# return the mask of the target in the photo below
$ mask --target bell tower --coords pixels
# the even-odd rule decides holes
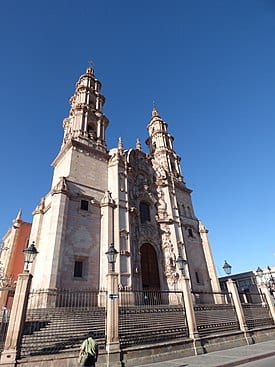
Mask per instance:
[[[167,129],[168,125],[160,116],[155,107],[152,112],[151,120],[147,127],[149,136],[146,142],[149,148],[149,154],[156,176],[156,183],[158,195],[157,218],[160,228],[163,252],[166,260],[165,272],[170,288],[178,280],[174,277],[177,272],[176,261],[177,257],[180,256],[187,261],[187,275],[190,279],[193,291],[211,291],[211,285],[210,275],[207,266],[206,257],[199,228],[199,222],[194,213],[191,196],[192,190],[187,188],[181,172],[180,162],[180,158],[176,153],[173,145],[174,139]]]
[[[101,202],[108,188],[108,155],[105,137],[105,133],[109,122],[103,111],[105,99],[101,92],[101,83],[96,77],[92,68],[88,67],[76,84],[75,91],[70,100],[71,107],[68,117],[63,120],[64,134],[60,150],[52,165],[54,169],[51,191],[44,197],[33,212],[34,216],[31,237],[35,242],[40,254],[36,261],[35,267],[36,275],[33,286],[37,288],[49,288],[53,287],[76,288],[83,285],[97,289],[99,284],[100,263],[100,234],[102,230],[101,209]]]
[[[84,74],[80,76],[79,80],[76,84],[76,89],[74,95],[70,98],[71,108],[69,116],[63,120],[64,133],[63,146],[71,139],[77,140],[83,144],[93,147],[106,153],[105,131],[109,121],[103,114],[103,107],[105,100],[104,96],[100,93],[101,87],[100,81],[95,78],[94,71],[93,69],[89,67]]]
[[[154,160],[159,162],[160,173],[166,171],[172,176],[178,180],[183,181],[181,173],[180,164],[180,158],[175,152],[173,146],[174,137],[168,133],[167,128],[167,123],[161,119],[158,112],[155,107],[152,112],[152,117],[150,122],[147,127],[149,133],[149,137],[146,142],[149,148],[150,153],[154,158]]]

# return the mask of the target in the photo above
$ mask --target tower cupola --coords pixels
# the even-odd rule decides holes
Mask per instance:
[[[169,172],[169,175],[174,177],[178,180],[183,181],[181,173],[180,164],[180,157],[176,153],[173,146],[174,138],[171,134],[169,134],[167,129],[168,125],[160,116],[155,106],[152,111],[152,116],[150,121],[147,127],[149,134],[149,138],[145,141],[149,148],[150,153],[153,159],[160,164],[162,168]]]
[[[81,75],[76,85],[75,93],[70,100],[71,107],[69,117],[63,120],[64,133],[63,146],[71,139],[77,140],[101,150],[106,151],[105,132],[109,122],[105,115],[103,113],[103,106],[105,102],[105,98],[101,93],[101,82],[94,76],[94,71],[90,66],[86,70],[85,74]]]

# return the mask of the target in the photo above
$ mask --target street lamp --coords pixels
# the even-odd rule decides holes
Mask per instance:
[[[177,264],[179,269],[181,272],[184,277],[185,275],[185,267],[187,263],[188,262],[184,259],[183,259],[181,255],[179,255],[176,261]]]
[[[275,281],[273,276],[271,270],[270,266],[267,266],[267,268],[269,272],[269,278],[268,282],[269,290],[272,296],[273,296],[273,292],[275,291]]]
[[[109,267],[109,271],[110,269],[112,273],[113,272],[115,271],[115,264],[118,253],[118,251],[114,248],[114,244],[112,243],[111,243],[108,250],[105,254],[107,255],[108,262],[110,266]]]
[[[106,328],[106,339],[107,361],[107,366],[114,365],[114,359],[118,359],[119,361],[120,356],[119,349],[120,351],[119,336],[119,299],[118,282],[118,278],[119,274],[115,272],[115,264],[118,252],[114,247],[113,242],[109,246],[108,251],[104,253],[107,255],[108,263],[108,273],[106,274],[107,280],[107,296],[108,294],[107,303]],[[115,364],[117,366],[119,364]]]
[[[269,281],[270,281],[273,286],[274,284],[274,280],[271,270],[270,266],[267,266],[267,268],[269,272]]]
[[[35,242],[33,241],[29,247],[28,247],[23,250],[24,256],[24,271],[25,273],[29,273],[29,264],[33,263],[38,253],[38,251],[35,246]]]
[[[227,262],[226,260],[225,260],[223,268],[226,274],[228,275],[232,274],[231,273],[232,266],[228,263]]]
[[[262,282],[263,271],[259,266],[256,271],[257,276],[259,277]]]

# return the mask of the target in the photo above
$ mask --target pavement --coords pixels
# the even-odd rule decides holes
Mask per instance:
[[[265,342],[239,347],[209,353],[201,355],[181,358],[168,361],[156,362],[149,364],[144,365],[141,367],[230,367],[239,366],[246,363],[266,358],[271,356],[275,356],[275,340],[271,340]]]

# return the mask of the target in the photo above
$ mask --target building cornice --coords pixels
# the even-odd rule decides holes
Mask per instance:
[[[70,149],[78,149],[78,151],[92,155],[97,157],[102,160],[108,161],[109,156],[108,152],[104,152],[99,150],[93,146],[85,144],[79,141],[72,139],[70,139],[61,149],[54,161],[52,162],[51,166],[56,167],[59,162]]]

